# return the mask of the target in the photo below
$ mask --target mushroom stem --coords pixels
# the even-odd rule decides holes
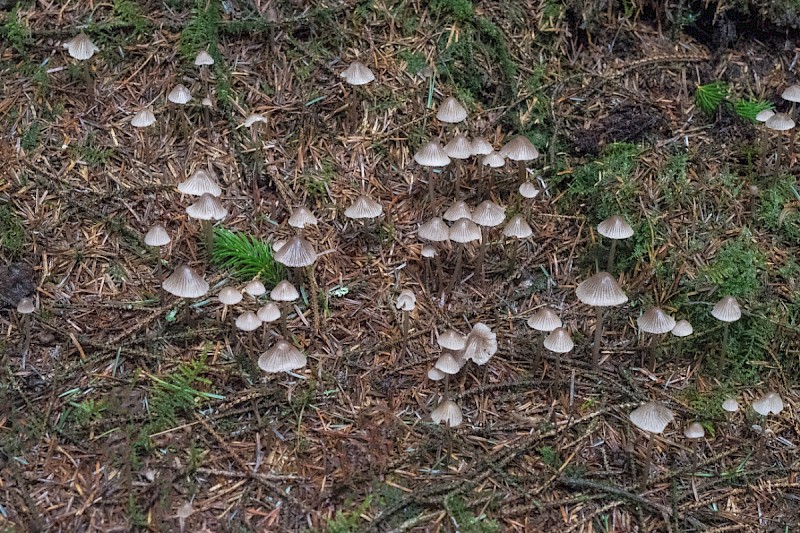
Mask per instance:
[[[447,453],[445,457],[445,467],[449,464],[451,453],[452,455],[453,440],[452,433],[452,429],[449,423],[445,423],[446,427],[445,431],[447,440]]]
[[[527,177],[527,171],[526,162],[521,160],[517,162],[518,164],[518,177],[520,181],[521,182],[522,182],[526,181]]]
[[[602,337],[602,333],[604,314],[604,307],[597,306],[595,307],[596,317],[596,326],[592,351],[593,369],[595,370],[599,370],[600,356],[600,346]]]
[[[727,354],[729,342],[729,323],[726,321],[723,325],[723,340],[718,362],[718,372],[724,371],[727,361]]]
[[[308,286],[312,315],[314,333],[318,334],[320,330],[319,301],[319,288],[316,282],[313,270],[313,264],[307,267],[306,277],[308,278],[309,288]]]
[[[23,335],[23,342],[21,352],[22,361],[21,362],[21,368],[25,370],[27,357],[30,347],[30,330],[31,328],[29,316],[26,314],[22,314],[20,322],[20,327],[22,331]]]
[[[409,326],[409,312],[403,310],[402,327],[402,349],[401,356],[405,352],[407,345]]]
[[[763,174],[766,164],[766,155],[769,143],[768,130],[767,128],[762,126],[761,143],[761,150],[759,162],[759,173]]]
[[[450,167],[450,171],[454,181],[454,196],[456,200],[462,200],[461,189],[461,172],[460,163],[458,159],[453,159]]]
[[[432,204],[434,200],[435,194],[434,172],[432,167],[427,167],[428,187],[428,203]]]
[[[516,264],[517,254],[518,248],[520,243],[516,239],[512,239],[511,249],[509,256],[509,271],[512,272],[515,270]]]
[[[611,239],[611,245],[608,257],[607,266],[607,272],[613,273],[614,262],[617,243],[617,239]]]
[[[356,93],[355,88],[352,88],[350,92],[350,100],[348,108],[348,116],[349,128],[352,133],[356,133],[357,129],[357,124],[358,120],[357,113],[358,99]]]
[[[438,282],[439,290],[444,290],[445,285],[442,265],[441,254],[441,250],[437,250],[435,257]]]
[[[659,334],[655,334],[650,344],[649,351],[649,356],[648,367],[651,371],[655,371],[657,358],[657,353],[663,336]]]
[[[95,98],[95,92],[94,81],[92,77],[88,61],[82,61],[82,73],[89,97],[89,101],[90,103],[94,102]]]
[[[649,434],[645,453],[646,457],[644,468],[642,474],[640,485],[640,492],[644,492],[646,489],[650,471],[655,435]]]
[[[214,247],[213,224],[212,220],[201,220],[201,228],[205,244],[207,255],[210,257],[213,253]]]
[[[281,333],[284,339],[288,339],[287,318],[290,308],[290,302],[281,302],[281,317],[280,319]]]
[[[452,292],[454,289],[457,281],[460,277],[462,268],[463,258],[463,253],[464,243],[456,243],[456,263],[454,272],[450,282],[449,292]]]
[[[783,140],[782,142],[782,136],[779,136],[776,145],[776,155],[775,170],[778,171],[780,167],[780,163]]]
[[[476,260],[476,265],[475,270],[480,276],[481,283],[482,285],[485,279],[484,270],[484,260],[486,248],[486,242],[488,239],[488,228],[484,226],[481,226],[481,237],[479,247],[478,256]]]

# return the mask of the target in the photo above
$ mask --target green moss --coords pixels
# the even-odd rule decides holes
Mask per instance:
[[[129,27],[133,28],[133,36],[137,37],[146,33],[150,28],[150,23],[145,17],[141,7],[136,3],[130,0],[115,0],[113,4],[113,14],[114,18],[112,22],[112,26],[116,26]]]
[[[29,151],[34,150],[38,146],[40,137],[41,125],[39,121],[34,120],[25,131],[21,138],[20,143],[21,146],[24,150]]]
[[[700,271],[702,278],[705,283],[716,287],[719,295],[730,295],[746,300],[754,297],[761,291],[766,263],[764,255],[761,251],[753,242],[751,234],[747,230],[743,230],[740,236],[724,244],[710,263]]]
[[[420,53],[407,50],[403,50],[398,53],[401,60],[403,60],[406,64],[406,71],[413,75],[417,74],[427,65],[427,61],[424,55]]]
[[[762,190],[758,198],[757,218],[771,231],[787,242],[795,245],[800,244],[800,213],[794,205],[800,198],[794,183],[794,176],[782,176],[777,182]]]
[[[429,5],[432,15],[438,17],[451,16],[457,21],[463,23],[471,21],[475,16],[473,4],[471,0],[431,0]]]
[[[460,497],[455,497],[447,500],[446,505],[452,517],[454,524],[456,530],[465,533],[494,533],[500,530],[500,526],[496,520],[488,519],[485,514],[477,515],[468,507],[466,501]]]
[[[22,17],[20,11],[20,2],[11,11],[8,15],[5,23],[3,27],[3,32],[6,38],[13,48],[20,54],[27,55],[27,50],[30,38],[30,30],[26,22]]]
[[[364,501],[357,505],[353,510],[344,512],[340,510],[336,512],[335,517],[326,524],[326,529],[327,533],[354,533],[363,530],[366,524],[361,515],[365,513],[370,507],[372,498],[369,495]],[[355,505],[351,502],[346,502],[344,506],[351,507]]]
[[[2,204],[0,207],[0,249],[2,249],[5,255],[16,257],[23,251],[26,241],[26,235],[22,221],[9,204]]]

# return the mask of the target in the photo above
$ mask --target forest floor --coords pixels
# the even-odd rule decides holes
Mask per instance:
[[[0,512],[2,531],[548,531],[792,531],[800,528],[798,373],[800,369],[800,205],[794,153],[775,159],[775,146],[789,138],[772,135],[766,171],[759,171],[761,128],[746,116],[763,101],[789,112],[779,95],[795,78],[799,51],[782,30],[739,35],[730,47],[720,47],[694,25],[660,28],[642,12],[586,9],[581,18],[553,0],[470,2],[465,0],[344,2],[171,0],[150,3],[26,2],[0,14],[0,308]],[[422,254],[417,225],[453,203],[452,186],[442,183],[433,204],[427,201],[426,172],[412,161],[413,152],[430,139],[448,140],[458,128],[500,147],[513,135],[526,134],[542,154],[528,169],[542,193],[533,201],[521,201],[515,168],[500,169],[488,194],[472,163],[465,164],[467,201],[473,207],[488,198],[529,219],[535,236],[520,245],[514,265],[500,231],[490,233],[484,276],[474,271],[476,248],[468,247],[462,276],[444,299]],[[321,254],[314,268],[318,317],[307,285],[289,320],[290,340],[309,356],[307,367],[295,373],[267,376],[255,366],[276,328],[249,340],[231,333],[215,294],[226,283],[242,288],[245,256],[293,233],[286,219],[301,204],[314,211],[320,223],[304,233]],[[465,422],[450,431],[430,421],[444,388],[425,376],[440,354],[435,334],[452,327],[465,333],[480,321],[496,332],[499,350],[484,368],[468,363],[449,386]],[[228,268],[211,260],[176,184],[200,167],[216,171],[229,215],[216,225],[256,239]],[[575,298],[575,287],[605,264],[609,243],[594,228],[612,213],[626,217],[636,234],[618,245],[615,275],[630,300],[607,312],[600,370],[590,365],[594,312]],[[159,297],[154,256],[142,239],[154,223],[164,224],[174,237],[165,258],[169,269],[188,262],[212,284],[209,296],[191,303],[192,320],[185,320],[185,300]],[[653,304],[694,325],[693,337],[663,339],[656,370],[643,365],[651,339],[638,333],[635,318]],[[653,463],[645,491],[639,485],[647,438],[627,420],[631,410],[650,399],[673,409],[677,420],[654,442]],[[572,353],[536,363],[541,338],[525,321],[545,305],[556,310],[576,343]],[[382,203],[385,214],[373,225],[354,225],[342,212],[363,191]],[[744,316],[728,328],[727,362],[720,361],[725,328],[708,313],[725,294],[737,297]],[[470,110],[466,123],[452,128],[435,120],[437,103],[453,94]],[[752,400],[772,389],[784,397],[785,410],[765,423],[748,408]],[[80,65],[61,46],[84,28],[101,51]],[[377,79],[353,93],[338,76],[355,59],[371,67]],[[418,301],[405,339],[395,301],[401,289],[412,289]],[[133,113],[152,103],[159,124],[143,136],[129,125]],[[164,96],[179,82],[195,95],[183,118]],[[37,311],[25,320],[13,310],[20,297],[34,293]],[[250,113],[263,113],[269,125],[253,135],[241,124]],[[682,431],[693,420],[705,425],[706,438],[690,443]],[[202,74],[192,60],[204,48],[217,62]],[[719,406],[730,396],[744,408],[730,417]],[[444,274],[453,275],[453,250],[444,249]],[[260,272],[269,290],[281,271]],[[200,102],[207,90],[213,104],[206,116]],[[360,121],[347,124],[352,104]],[[751,425],[770,428],[763,437]]]

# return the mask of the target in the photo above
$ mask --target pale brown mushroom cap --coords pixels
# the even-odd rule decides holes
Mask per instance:
[[[449,227],[440,217],[435,217],[420,226],[417,232],[418,236],[422,239],[434,242],[443,242],[449,240]]]
[[[479,322],[474,325],[470,333],[468,334],[463,356],[465,360],[470,359],[478,365],[482,366],[488,362],[498,349],[498,345],[495,333],[485,324]]]
[[[508,159],[515,161],[527,161],[536,159],[539,157],[539,153],[535,146],[530,141],[528,138],[522,135],[517,135],[500,149],[500,155]]]
[[[169,293],[182,298],[197,298],[206,294],[209,289],[209,284],[191,268],[187,265],[181,265],[168,277],[162,282],[162,288]]]
[[[610,239],[620,240],[630,238],[634,233],[633,229],[620,215],[612,215],[600,223],[597,227],[598,233],[603,236]]]
[[[490,200],[486,200],[477,206],[472,212],[471,220],[480,226],[491,227],[495,227],[501,224],[505,219],[505,208],[495,203]]]
[[[449,375],[455,375],[462,369],[464,361],[459,359],[453,354],[449,352],[445,352],[440,355],[435,364],[435,368]]]
[[[487,166],[491,168],[502,168],[505,164],[505,158],[499,154],[500,153],[495,151],[486,155],[481,159],[481,163],[483,166]]]
[[[254,113],[247,116],[243,123],[243,126],[249,128],[253,127],[254,125],[267,122],[267,119],[262,114]]]
[[[463,421],[463,415],[459,406],[454,402],[450,400],[445,400],[438,405],[431,413],[431,418],[434,423],[438,424],[443,423],[452,428],[460,426]]]
[[[75,59],[81,61],[90,59],[99,49],[82,30],[78,35],[63,44],[63,48],[67,49],[69,55]]]
[[[396,301],[396,308],[399,310],[409,312],[414,310],[416,306],[416,297],[413,291],[409,289],[403,289],[399,294]]]
[[[192,95],[188,88],[181,84],[175,85],[167,95],[167,100],[175,104],[180,105],[184,105],[188,103],[192,100]]]
[[[296,301],[301,296],[293,284],[286,280],[282,280],[273,288],[270,294],[270,298],[275,301],[288,302]]]
[[[653,334],[664,334],[673,330],[677,322],[662,309],[658,307],[654,307],[649,309],[637,319],[637,324],[642,332]]]
[[[35,311],[35,307],[34,303],[32,299],[27,297],[24,297],[19,300],[16,308],[18,313],[23,314],[30,314]]]
[[[684,436],[689,439],[702,439],[705,435],[705,429],[699,422],[693,422],[684,428]]]
[[[548,308],[542,308],[528,319],[527,324],[528,326],[537,331],[546,332],[550,332],[558,328],[562,327],[562,321],[554,311]]]
[[[345,216],[352,219],[371,219],[380,216],[383,212],[383,208],[380,203],[364,195],[360,195],[356,199],[344,212]]]
[[[308,226],[312,226],[317,225],[318,221],[314,214],[307,208],[302,206],[294,210],[288,221],[289,226],[295,228],[302,229]]]
[[[795,127],[795,123],[793,119],[788,115],[784,113],[776,113],[768,119],[764,124],[769,129],[777,131],[786,131],[791,129]]]
[[[374,73],[364,64],[358,61],[355,61],[350,64],[346,70],[340,73],[340,77],[344,79],[347,84],[358,86],[367,84],[375,80]]]
[[[269,373],[288,372],[303,368],[307,362],[306,356],[298,349],[286,341],[282,339],[276,342],[273,346],[259,357],[258,364],[259,368],[264,371]]]
[[[427,372],[427,377],[432,381],[441,381],[448,375],[443,372],[434,366],[430,368]]]
[[[454,138],[443,147],[443,149],[448,156],[452,159],[462,160],[467,159],[473,155],[472,150],[472,145],[469,139],[464,134],[457,134]]]
[[[755,118],[758,122],[764,123],[772,117],[775,113],[775,111],[771,109],[764,109],[757,114]]]
[[[723,410],[727,412],[734,413],[738,411],[740,407],[739,403],[736,399],[732,398],[727,398],[729,399],[724,400],[721,406]]]
[[[449,96],[442,101],[437,111],[436,118],[440,121],[446,123],[457,123],[461,122],[467,118],[467,110],[456,98]]]
[[[450,240],[459,243],[467,243],[480,240],[481,238],[481,231],[477,224],[466,218],[462,218],[452,223],[454,224],[450,227],[449,236]]]
[[[145,128],[150,126],[156,122],[156,118],[150,106],[148,106],[141,109],[135,113],[130,122],[132,127],[139,128]]]
[[[235,305],[241,302],[243,298],[242,293],[238,290],[234,288],[229,286],[224,286],[221,290],[218,295],[218,300],[224,305]]]
[[[432,245],[427,244],[422,247],[421,252],[422,257],[428,258],[432,258],[436,257],[437,253],[436,247]]]
[[[274,259],[285,266],[292,267],[303,267],[313,265],[317,258],[317,253],[314,247],[311,243],[299,236],[293,236],[282,246],[274,254]]]
[[[647,432],[658,434],[662,433],[668,424],[674,420],[674,414],[669,408],[657,402],[647,402],[630,413],[629,418],[634,425]]]
[[[221,220],[225,218],[228,213],[227,209],[223,206],[219,198],[209,193],[203,193],[195,203],[190,205],[186,208],[186,212],[189,217],[199,220]]]
[[[800,85],[794,84],[788,87],[783,91],[781,95],[782,99],[795,103],[800,102]]]
[[[738,321],[741,317],[741,310],[737,300],[732,296],[726,296],[716,303],[711,312],[713,317],[723,322],[733,322]]]
[[[671,332],[673,336],[680,337],[686,337],[692,335],[694,332],[693,328],[690,322],[684,319],[677,321]]]
[[[265,294],[266,292],[266,288],[262,282],[258,279],[254,279],[247,283],[244,289],[244,292],[253,297],[256,298]]]
[[[220,196],[222,192],[214,177],[207,171],[201,168],[195,171],[190,178],[182,182],[177,185],[178,190],[182,193],[195,196],[201,196],[206,193],[210,194],[216,197]]]
[[[541,192],[534,183],[529,181],[525,181],[520,185],[518,190],[521,195],[522,196],[527,199],[533,199],[537,197]]]
[[[549,334],[544,340],[543,344],[545,348],[555,353],[569,353],[574,347],[574,343],[569,332],[564,327],[559,327],[550,332]]]
[[[205,50],[200,50],[197,54],[194,61],[194,66],[209,66],[214,64],[214,60],[212,56]]]
[[[439,143],[435,142],[429,142],[422,146],[414,155],[414,161],[422,166],[429,167],[443,167],[449,164],[451,161],[449,157]]]
[[[165,228],[161,224],[156,224],[149,229],[144,238],[144,243],[149,246],[156,247],[164,246],[171,242],[171,238]]]
[[[755,412],[763,416],[767,416],[771,414],[779,414],[784,408],[784,403],[780,395],[775,392],[769,392],[760,398],[752,402],[752,406]]]
[[[521,239],[527,239],[533,235],[533,230],[521,214],[513,216],[505,226],[503,230],[503,236]]]
[[[275,321],[279,319],[281,315],[279,307],[274,303],[270,302],[259,308],[256,314],[261,321],[265,323],[270,323]]]
[[[261,326],[262,322],[254,312],[250,311],[246,311],[238,316],[235,321],[235,325],[239,330],[247,332],[256,330]]]
[[[466,346],[467,338],[468,337],[453,329],[448,329],[437,336],[437,342],[440,347],[444,349],[456,351],[463,350]]]
[[[453,222],[462,218],[472,219],[472,211],[464,201],[457,201],[449,207],[444,213],[442,219]]]
[[[486,138],[482,137],[477,137],[471,141],[471,152],[473,156],[487,156],[490,154],[494,153],[493,147]]]
[[[597,307],[608,307],[621,305],[627,302],[628,298],[623,291],[615,279],[608,272],[600,272],[579,284],[576,289],[576,294],[579,300],[583,303]]]

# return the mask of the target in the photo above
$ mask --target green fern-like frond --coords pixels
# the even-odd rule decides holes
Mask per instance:
[[[773,108],[771,103],[761,100],[746,99],[744,100],[738,100],[733,103],[734,112],[739,116],[755,123],[757,114],[766,109]]]
[[[716,111],[728,95],[729,89],[728,85],[723,82],[717,81],[705,85],[701,85],[697,87],[695,95],[695,100],[698,107],[703,111],[710,114]]]
[[[230,270],[232,274],[243,279],[251,279],[258,276],[265,282],[273,285],[278,283],[283,277],[283,267],[274,260],[270,244],[259,239],[254,236],[240,232],[234,232],[221,228],[214,228],[214,249],[211,260],[220,267]]]

